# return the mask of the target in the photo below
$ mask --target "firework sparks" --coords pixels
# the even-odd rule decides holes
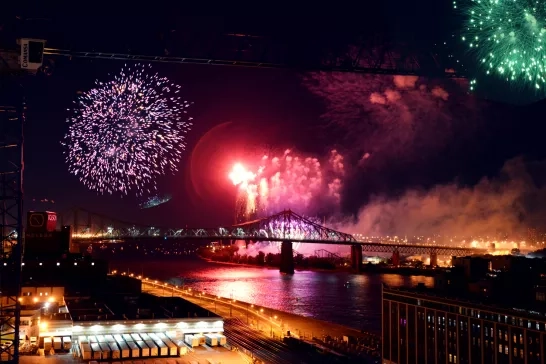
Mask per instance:
[[[255,179],[256,175],[249,171],[245,169],[245,168],[242,164],[238,163],[233,167],[233,171],[229,174],[229,178],[230,178],[234,185],[242,185],[246,186],[251,181]]]
[[[100,193],[117,193],[128,194],[132,192],[139,196],[156,190],[156,177],[170,172],[175,172],[182,153],[185,148],[185,134],[190,130],[192,118],[187,116],[187,109],[191,104],[181,99],[179,95],[181,87],[172,83],[168,79],[149,72],[152,66],[138,64],[122,69],[113,80],[106,82],[96,81],[96,87],[80,96],[73,109],[73,114],[67,121],[70,125],[63,143],[66,147],[66,159],[71,173],[78,177],[85,186]]]
[[[535,89],[543,89],[546,81],[546,49],[544,44],[546,40],[546,6],[544,2],[527,0],[498,0],[494,1],[478,0],[472,0],[467,4],[460,2],[454,2],[454,8],[458,8],[459,4],[463,5],[467,18],[462,39],[468,46],[472,54],[476,56],[486,74],[495,74],[510,82],[531,84]],[[476,81],[472,81],[473,88]]]
[[[336,151],[331,151],[328,161],[323,167],[317,158],[299,156],[288,150],[280,157],[263,156],[254,172],[247,169],[241,164],[236,164],[229,176],[233,183],[238,187],[236,221],[241,222],[257,217],[275,213],[289,208],[304,214],[311,214],[315,212],[318,205],[335,204],[339,203],[341,189],[343,185],[341,179],[344,173],[343,156]]]

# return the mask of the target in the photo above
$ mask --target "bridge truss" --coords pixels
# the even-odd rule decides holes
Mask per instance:
[[[222,240],[270,241],[314,242],[339,244],[356,243],[356,239],[352,235],[340,232],[317,224],[289,210],[264,218],[235,225],[222,227],[210,228],[164,228],[140,225],[114,220],[105,216],[82,209],[75,209],[60,216],[61,225],[73,225],[73,240],[122,240],[140,238],[162,238]]]
[[[352,235],[334,230],[320,225],[290,210],[286,210],[274,215],[260,219],[230,226],[211,228],[164,228],[148,226],[125,222],[109,218],[104,215],[77,208],[61,215],[59,220],[62,225],[73,225],[73,239],[77,241],[97,241],[118,240],[129,241],[135,239],[185,239],[192,240],[199,239],[213,241],[224,241],[243,240],[249,242],[265,241],[276,242],[288,241],[293,242],[328,244],[335,245],[356,245],[361,246],[363,252],[390,253],[397,251],[402,254],[411,255],[427,255],[431,254],[453,256],[460,256],[487,253],[482,249],[439,246],[397,244],[357,241]],[[314,253],[321,257],[334,258],[333,254],[321,249]]]
[[[402,254],[409,255],[427,255],[432,254],[450,256],[464,256],[476,254],[484,254],[488,251],[484,249],[457,247],[440,246],[418,245],[395,244],[368,242],[360,242],[363,252],[386,253],[393,253],[397,251]]]

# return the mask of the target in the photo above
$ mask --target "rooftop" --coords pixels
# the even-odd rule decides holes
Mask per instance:
[[[112,296],[102,297],[67,299],[66,304],[73,321],[96,321],[109,320],[116,321],[144,319],[161,319],[184,318],[209,317],[219,317],[219,316],[190,302],[178,297],[159,297],[147,294],[139,294],[141,295],[131,297],[125,296]]]

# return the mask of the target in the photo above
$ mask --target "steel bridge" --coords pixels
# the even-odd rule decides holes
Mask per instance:
[[[229,226],[210,228],[162,228],[117,221],[100,214],[93,213],[83,209],[76,209],[66,214],[62,214],[60,220],[62,225],[71,225],[73,229],[72,238],[78,241],[115,240],[164,238],[171,239],[235,240],[284,242],[282,241],[333,244],[355,244],[356,240],[352,235],[340,232],[320,225],[290,210],[286,210],[268,217]]]
[[[162,228],[120,221],[80,208],[76,208],[61,215],[59,220],[62,225],[71,225],[73,229],[72,238],[76,241],[83,242],[90,241],[121,240],[125,241],[137,239],[199,239],[213,241],[224,241],[243,240],[249,242],[265,241],[274,242],[315,243],[335,245],[343,245],[360,246],[364,252],[391,253],[397,251],[402,254],[415,255],[426,255],[430,254],[456,256],[460,256],[485,253],[485,250],[473,248],[426,245],[414,245],[395,243],[385,243],[357,241],[353,235],[337,231],[318,224],[290,210],[286,210],[271,216],[235,225],[211,228]]]

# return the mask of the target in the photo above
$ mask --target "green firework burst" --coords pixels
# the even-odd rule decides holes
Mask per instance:
[[[546,84],[546,0],[470,0],[464,11],[466,18],[463,31],[462,39],[469,48],[470,53],[478,60],[485,73],[489,75],[496,75],[510,82],[531,85],[537,89],[544,89]],[[458,4],[454,1],[454,7],[458,8]],[[472,80],[471,87],[476,83]]]

